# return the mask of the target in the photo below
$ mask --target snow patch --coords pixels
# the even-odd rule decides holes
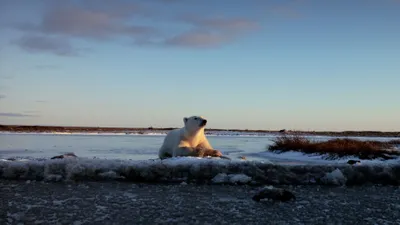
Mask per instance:
[[[342,157],[338,159],[329,160],[329,154],[308,154],[300,152],[294,151],[290,151],[279,153],[269,151],[264,152],[249,154],[250,155],[266,158],[273,160],[281,160],[286,161],[307,163],[320,164],[340,164],[347,163],[348,160],[360,160],[360,163],[365,164],[400,164],[400,156],[394,159],[386,160],[377,159],[367,160],[361,160],[357,157],[353,156]]]
[[[321,181],[326,184],[340,185],[344,185],[346,183],[347,179],[344,175],[340,169],[335,169],[335,170],[329,173],[326,173],[325,176],[321,178]]]
[[[108,172],[99,173],[99,176],[105,179],[111,179],[111,180],[113,179],[122,178],[120,175],[119,177],[115,171],[106,171]]]
[[[0,161],[0,179],[4,179],[57,182],[87,180],[93,181],[100,180],[121,180],[135,182],[173,182],[185,184],[198,181],[217,184],[285,184],[333,184],[337,185],[373,183],[382,184],[400,184],[400,163],[384,164],[365,164],[354,166],[346,164],[333,164],[281,165],[268,162],[240,160],[229,160],[217,158],[177,157],[163,160],[158,159],[150,160],[118,160],[88,159],[82,158],[70,159],[18,161]]]
[[[249,182],[253,179],[252,178],[244,174],[231,174],[230,173],[229,178],[230,183],[240,183],[244,184]]]
[[[235,184],[244,184],[249,183],[252,179],[252,178],[244,174],[229,174],[229,175],[225,173],[220,173],[216,175],[212,180],[213,183],[218,184],[230,183]]]

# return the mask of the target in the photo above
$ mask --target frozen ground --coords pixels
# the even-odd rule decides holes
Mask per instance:
[[[164,135],[109,135],[39,134],[0,134],[0,224],[184,224],[384,224],[400,224],[400,188],[400,164],[398,160],[380,161],[363,161],[358,165],[351,166],[345,163],[346,159],[335,161],[328,161],[319,156],[305,156],[299,153],[290,152],[282,154],[269,153],[265,151],[267,145],[271,143],[269,136],[209,136],[210,142],[233,160],[218,159],[180,158],[164,160],[157,159],[157,152]],[[256,203],[250,199],[261,185],[284,185],[295,193],[298,201],[272,204],[267,202]],[[51,156],[73,151],[80,158],[49,160]],[[238,156],[246,156],[248,160],[239,160]],[[325,139],[328,137],[311,137]]]
[[[135,182],[144,182],[167,183],[174,182],[227,184],[250,184],[254,185],[267,184],[304,184],[355,185],[372,183],[377,184],[389,184],[400,185],[400,164],[396,162],[383,164],[379,163],[365,163],[360,165],[334,164],[328,164],[318,165],[314,164],[302,165],[294,165],[276,164],[269,162],[238,160],[231,160],[212,158],[179,157],[162,160],[124,160],[84,159],[76,158],[70,159],[11,161],[0,161],[0,178],[4,179],[19,180],[53,181],[57,182],[64,181],[113,180]]]
[[[102,224],[283,224],[400,224],[400,188],[391,186],[364,186],[349,188],[311,185],[299,186],[284,186],[296,195],[297,201],[291,202],[274,204],[268,201],[254,202],[251,198],[257,191],[259,187],[243,186],[201,185],[182,184],[168,185],[134,184],[122,182],[83,182],[66,184],[54,183],[12,181],[0,180],[0,224],[73,224],[77,225]]]
[[[87,158],[116,159],[124,159],[139,160],[154,159],[158,158],[158,150],[161,145],[164,138],[163,134],[156,133],[143,135],[109,134],[42,134],[29,133],[24,134],[18,133],[0,133],[0,159],[28,159],[49,158],[53,156],[70,152],[74,152],[77,156]],[[222,132],[207,136],[214,148],[220,150],[223,154],[235,159],[244,156],[249,160],[261,161],[266,160],[284,164],[341,163],[346,162],[349,158],[337,161],[330,161],[324,160],[322,156],[312,156],[294,152],[289,152],[281,154],[272,153],[266,151],[267,146],[272,143],[271,140],[275,135],[263,135],[259,136],[253,135]],[[393,138],[361,137],[353,137],[359,139],[382,140],[390,140]],[[311,139],[324,140],[335,137],[314,136],[310,137]]]
[[[325,160],[322,156],[306,155],[296,152],[288,152],[281,154],[266,152],[267,145],[271,143],[271,137],[209,136],[210,141],[216,149],[220,150],[233,160],[187,158],[163,160],[157,159],[158,149],[165,136],[111,135],[106,136],[88,135],[11,134],[0,134],[0,177],[8,179],[51,180],[59,181],[68,180],[99,180],[110,179],[119,180],[160,182],[182,180],[209,182],[222,179],[222,183],[234,181],[249,183],[295,184],[337,183],[360,184],[369,183],[399,184],[400,178],[400,159],[382,161],[376,160],[371,161],[363,160],[360,165],[351,166],[346,163],[349,158],[338,160]],[[53,156],[66,153],[73,152],[78,155],[78,159],[68,160],[48,160]],[[246,156],[247,160],[240,160],[238,156]],[[328,137],[311,137],[322,139]],[[333,178],[329,174],[334,171]]]

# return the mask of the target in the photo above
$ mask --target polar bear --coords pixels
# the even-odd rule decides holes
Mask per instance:
[[[184,127],[172,130],[167,134],[161,147],[159,150],[159,158],[162,159],[173,157],[182,156],[195,156],[200,157],[209,156],[218,157],[222,156],[221,152],[217,150],[214,150],[208,141],[204,133],[204,129],[207,121],[204,117],[198,116],[193,116],[189,117],[183,117]]]

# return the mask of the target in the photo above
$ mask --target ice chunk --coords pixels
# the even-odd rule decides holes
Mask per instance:
[[[87,159],[83,158],[71,159],[16,161],[0,161],[0,179],[26,180],[35,181],[59,181],[122,179],[133,182],[149,181],[154,182],[175,182],[180,183],[193,181],[233,184],[243,184],[251,182],[261,184],[329,184],[342,185],[348,183],[400,184],[400,164],[366,164],[355,166],[345,164],[336,166],[323,164],[319,165],[314,164],[304,165],[282,165],[266,162],[235,160],[230,160],[214,158],[180,157],[162,160],[158,159],[152,160],[123,160]]]
[[[326,184],[340,185],[344,185],[345,184],[347,180],[346,178],[340,169],[339,170],[338,168],[333,171],[329,173],[326,173],[324,177],[320,178],[322,179],[320,180]]]
[[[244,174],[230,174],[228,175],[224,173],[218,173],[212,180],[212,182],[217,184],[226,183],[233,183],[231,184],[237,183],[244,184],[249,182],[253,179],[252,178]]]
[[[231,174],[229,177],[230,184],[231,183],[240,183],[244,184],[249,182],[253,179],[252,178],[244,174]]]
[[[229,180],[229,178],[227,174],[223,173],[220,173],[216,175],[212,180],[213,183],[217,183],[218,184],[223,183],[227,183]]]

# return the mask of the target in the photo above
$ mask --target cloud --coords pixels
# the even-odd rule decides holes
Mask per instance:
[[[0,94],[0,99],[2,99],[6,98],[6,95]]]
[[[192,31],[191,32],[187,32],[176,36],[166,40],[165,43],[167,45],[182,46],[186,47],[205,48],[215,47],[220,45],[226,42],[229,38],[226,36],[219,34],[212,33],[208,32],[204,32]]]
[[[41,0],[46,2],[42,13],[37,21],[18,23],[13,25],[13,28],[23,32],[23,36],[13,42],[24,50],[33,53],[45,52],[63,56],[77,56],[80,50],[72,45],[74,39],[101,41],[127,40],[139,45],[194,47],[200,48],[205,47],[216,47],[229,43],[258,29],[258,23],[243,17],[211,16],[206,13],[197,15],[183,15],[182,4],[188,9],[193,8],[192,3],[181,0],[128,1],[124,0],[107,1],[99,5],[97,0],[63,1],[51,1]],[[171,9],[167,12],[162,8],[167,6]]]
[[[0,117],[38,117],[38,115],[25,114],[19,113],[10,113],[0,112]]]
[[[218,30],[235,31],[239,32],[244,31],[254,30],[254,29],[258,28],[258,24],[254,21],[244,18],[229,18],[218,16],[220,17],[215,17],[203,18],[196,16],[184,16],[186,17],[182,17],[182,21],[189,23],[201,28],[214,29]]]
[[[34,113],[38,113],[41,111],[35,110],[27,110],[23,112],[29,114]]]
[[[231,42],[235,40],[241,36],[246,34],[259,28],[258,24],[256,22],[243,18],[237,18],[215,17],[203,18],[196,16],[185,16],[180,18],[181,22],[187,23],[193,26],[193,29],[174,36],[171,38],[165,40],[165,44],[170,45],[187,47],[204,48],[217,47]]]
[[[47,10],[39,24],[33,24],[29,23],[19,24],[17,28],[24,31],[33,32],[38,32],[44,34],[51,34],[64,35],[69,37],[88,38],[101,40],[119,36],[131,35],[134,36],[146,35],[155,32],[154,28],[147,26],[139,25],[135,25],[127,22],[129,18],[134,16],[138,12],[139,7],[134,4],[126,3],[122,1],[115,1],[97,5],[95,1],[85,0],[82,5],[65,5],[55,4]]]
[[[155,2],[164,3],[174,3],[181,2],[184,0],[154,0]]]
[[[297,10],[293,8],[286,6],[278,6],[274,7],[269,10],[272,14],[285,17],[288,18],[294,19],[298,19],[303,17],[303,14],[301,13]]]
[[[300,19],[305,17],[305,14],[299,9],[306,7],[306,5],[310,2],[306,0],[290,0],[292,1],[283,2],[279,4],[274,5],[267,8],[267,14],[268,14],[274,17],[280,17],[290,19]]]
[[[37,100],[34,102],[41,103],[47,103],[47,101],[43,100]]]
[[[0,79],[7,79],[7,80],[15,78],[14,77],[10,75],[8,76],[0,76]]]
[[[53,70],[60,69],[60,67],[56,65],[37,65],[33,68],[41,70]]]
[[[27,51],[32,53],[43,52],[47,52],[63,56],[75,56],[79,54],[78,49],[73,48],[68,40],[66,39],[54,37],[30,35],[26,35],[18,39],[11,42],[11,43],[16,45]]]

